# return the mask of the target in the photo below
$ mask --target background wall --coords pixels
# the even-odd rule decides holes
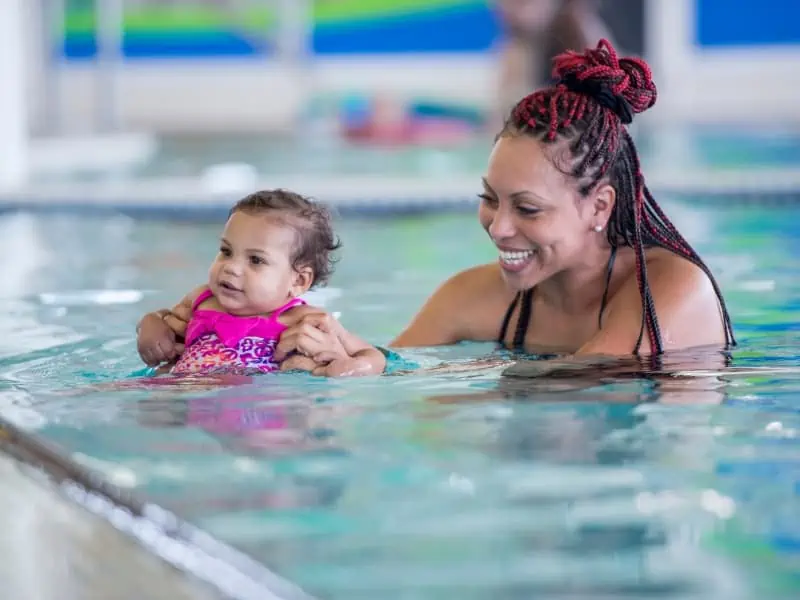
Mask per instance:
[[[667,2],[648,0],[646,33],[647,54],[658,76],[663,116],[698,121],[749,122],[753,121],[796,122],[800,119],[800,112],[797,108],[800,97],[800,22],[798,18],[800,4],[793,0],[671,0]]]
[[[421,98],[485,108],[492,99],[494,77],[494,47],[501,35],[488,0],[204,0],[126,0],[119,59],[99,60],[95,1],[70,0],[64,5],[63,28],[41,43],[50,46],[33,72],[34,128],[44,131],[56,115],[61,130],[84,131],[95,126],[100,103],[109,102],[108,88],[114,86],[115,111],[124,127],[166,131],[280,130],[293,128],[315,98],[355,93],[392,95],[402,99]],[[798,120],[800,40],[800,2],[791,0],[603,0],[602,12],[622,47],[629,52],[642,53],[652,61],[660,91],[660,107],[652,119],[709,120]],[[42,17],[42,4],[30,3],[32,31]]]

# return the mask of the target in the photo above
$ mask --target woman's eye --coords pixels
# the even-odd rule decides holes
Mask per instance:
[[[517,209],[520,213],[527,216],[531,216],[537,214],[541,212],[539,208],[528,206],[518,206]]]

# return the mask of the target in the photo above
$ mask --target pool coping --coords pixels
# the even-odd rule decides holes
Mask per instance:
[[[105,521],[141,547],[145,551],[175,568],[188,578],[207,584],[223,597],[238,600],[313,600],[312,596],[245,554],[229,546],[163,508],[138,497],[130,491],[113,485],[94,472],[79,464],[47,442],[0,417],[0,453],[43,474],[55,487],[60,496],[86,510],[97,519]]]
[[[281,187],[294,190],[326,203],[339,215],[387,216],[407,214],[424,214],[475,209],[480,188],[480,176],[461,173],[449,178],[382,175],[354,176],[285,175],[259,178],[246,181],[211,182],[199,177],[154,177],[142,179],[115,179],[75,182],[58,181],[33,183],[15,190],[0,191],[0,212],[26,211],[35,212],[68,212],[90,214],[124,213],[133,216],[192,220],[224,216],[235,200],[255,190]],[[688,201],[696,205],[727,206],[732,204],[768,206],[800,204],[800,169],[773,168],[741,170],[701,170],[691,171],[656,169],[647,175],[647,185],[655,196]]]

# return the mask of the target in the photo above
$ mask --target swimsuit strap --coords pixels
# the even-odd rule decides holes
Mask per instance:
[[[515,295],[513,300],[508,307],[503,320],[498,338],[497,343],[504,344],[505,339],[510,322],[513,312],[517,305],[521,295],[520,293]]]
[[[300,298],[293,298],[273,312],[270,317],[270,320],[277,320],[280,315],[293,308],[300,305],[304,305],[307,303]]]
[[[306,303],[302,300],[294,298],[284,304],[267,316],[250,316],[246,317],[233,315],[223,311],[211,310],[196,311],[187,327],[186,344],[190,345],[205,333],[213,332],[222,342],[226,347],[233,348],[245,337],[260,337],[266,339],[278,339],[287,326],[278,320],[279,316],[294,307]],[[195,305],[208,298],[212,294],[204,292]]]
[[[201,304],[212,296],[212,291],[207,287],[203,292],[201,292],[195,300],[192,305],[192,311],[194,312]]]
[[[272,319],[276,319],[283,313],[292,308],[299,305],[306,304],[305,301],[299,298],[293,298],[274,311],[271,316]],[[195,311],[201,304],[212,296],[212,293],[210,289],[206,289],[202,292],[201,292],[192,304],[192,311]]]
[[[513,341],[513,345],[514,349],[522,350],[524,347],[524,342],[532,313],[532,304],[534,288],[522,291],[522,300],[520,308],[520,313]]]

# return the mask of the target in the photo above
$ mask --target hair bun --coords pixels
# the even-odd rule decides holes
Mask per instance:
[[[563,85],[571,91],[588,95],[617,114],[624,123],[631,123],[634,114],[643,112],[655,104],[657,97],[657,90],[652,78],[652,73],[647,63],[640,58],[619,58],[615,50],[608,40],[602,38],[595,49],[587,49],[581,53],[570,50],[555,57],[552,75],[557,81],[557,85]]]

